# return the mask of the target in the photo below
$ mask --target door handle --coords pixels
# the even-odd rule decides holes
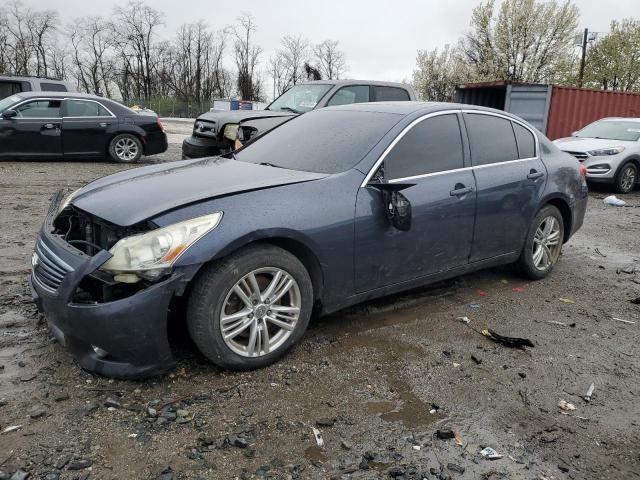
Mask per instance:
[[[54,129],[59,127],[59,124],[49,123],[43,125],[44,129]]]
[[[527,174],[527,179],[534,180],[535,180],[544,176],[544,173],[542,172],[537,172],[537,171],[532,169],[528,175]]]
[[[462,185],[460,186],[456,185],[457,189],[456,187],[455,189],[450,191],[450,195],[459,197],[467,194],[473,192],[474,189],[471,187],[465,187]]]
[[[101,127],[106,127],[110,125],[110,123],[104,122],[100,122],[99,125]]]

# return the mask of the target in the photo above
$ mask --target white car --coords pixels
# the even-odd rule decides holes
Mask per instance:
[[[588,125],[579,131],[573,133],[571,137],[562,138],[554,141],[557,147],[577,158],[587,169],[587,180],[591,182],[597,182],[613,184],[618,193],[628,193],[632,191],[639,180],[640,164],[640,118],[604,118]]]

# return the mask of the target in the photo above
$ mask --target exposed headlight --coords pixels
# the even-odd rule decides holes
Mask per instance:
[[[594,150],[587,152],[589,155],[594,156],[605,156],[616,155],[620,153],[625,150],[625,147],[620,146],[620,147],[605,148],[601,149]]]
[[[212,214],[188,220],[142,234],[124,238],[118,241],[110,250],[112,257],[100,267],[101,270],[113,273],[140,272],[147,272],[153,276],[153,271],[160,272],[172,266],[180,256],[185,251],[199,239],[218,225],[223,215],[222,211]]]
[[[224,129],[223,133],[224,137],[234,142],[236,139],[239,126],[239,124],[227,124]]]
[[[77,189],[65,197],[58,207],[58,208],[56,212],[56,217],[68,206],[80,189]]]

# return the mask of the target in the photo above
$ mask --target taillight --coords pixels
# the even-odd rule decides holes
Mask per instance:
[[[159,117],[157,117],[157,123],[161,130],[164,132],[165,128],[162,122],[161,122]]]
[[[584,164],[580,164],[579,166],[579,170],[580,174],[582,177],[586,177],[587,175],[587,168]]]

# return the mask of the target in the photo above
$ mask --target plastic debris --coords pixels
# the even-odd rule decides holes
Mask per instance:
[[[515,348],[524,349],[524,347],[534,347],[534,344],[528,339],[521,338],[515,337],[508,337],[500,335],[490,329],[485,329],[481,333],[485,336],[497,343],[499,343],[507,347],[511,348]]]
[[[417,451],[419,451],[421,448],[421,446],[419,445],[413,445],[412,448]]]
[[[136,433],[131,433],[133,434],[129,434],[128,437],[129,438],[137,438],[138,434]]]
[[[501,279],[500,282],[503,284],[508,284],[509,282],[509,281],[505,279]]]
[[[324,441],[321,434],[320,430],[314,427],[312,427],[312,429],[316,443],[318,447],[323,447],[324,445]]]
[[[620,199],[618,199],[615,195],[611,195],[606,197],[603,200],[605,204],[613,206],[622,206],[626,205],[626,202]]]
[[[637,322],[633,321],[627,320],[619,318],[613,317],[613,320],[624,323],[630,324],[634,324]]]
[[[492,448],[490,447],[486,447],[480,452],[483,457],[490,460],[495,460],[503,458],[503,455],[500,454]]]
[[[590,402],[595,388],[595,384],[592,382],[589,387],[584,397],[583,397],[586,402]]]
[[[560,301],[567,304],[575,304],[575,301],[571,299],[565,298],[559,298]]]
[[[468,324],[472,321],[467,317],[466,316],[462,317],[458,317],[458,321],[459,320],[467,324]]]
[[[451,439],[455,438],[455,433],[451,430],[438,430],[440,429],[436,430],[436,435],[439,439],[444,440]]]
[[[5,428],[2,432],[3,433],[7,433],[12,432],[18,430],[22,428],[22,425],[12,425],[14,426],[9,426]]]
[[[595,253],[602,257],[606,258],[607,256],[600,251],[599,248],[596,247],[594,251],[595,251]]]
[[[480,304],[476,303],[472,303],[468,304],[468,307],[471,308],[480,308],[481,306]]]
[[[453,367],[456,368],[460,367],[461,365],[461,364],[454,362],[453,363]]]
[[[576,406],[564,400],[560,400],[558,404],[558,407],[563,410],[568,411],[572,411],[576,410]]]
[[[458,430],[453,430],[455,442],[458,446],[463,446],[463,441],[461,435]]]
[[[521,287],[516,287],[512,288],[513,293],[514,292],[521,293],[525,291],[525,289]]]
[[[556,325],[566,327],[567,325],[566,323],[559,321],[554,321],[553,320],[545,322],[549,324]]]
[[[489,293],[485,291],[480,289],[477,289],[476,291],[479,296],[487,296],[488,294]]]

